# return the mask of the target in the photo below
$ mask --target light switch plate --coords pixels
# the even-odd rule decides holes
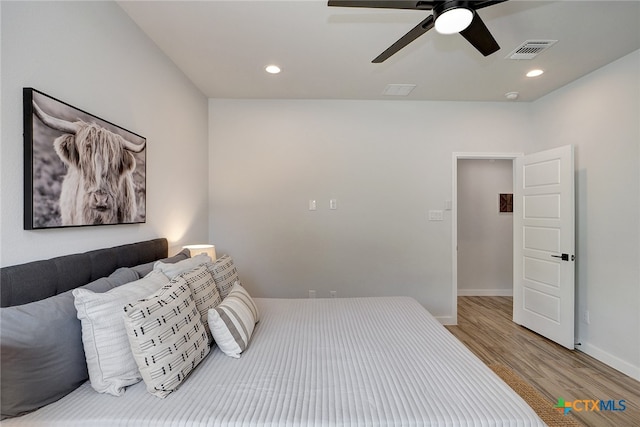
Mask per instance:
[[[428,217],[429,221],[443,221],[443,211],[441,210],[430,210],[428,213]]]

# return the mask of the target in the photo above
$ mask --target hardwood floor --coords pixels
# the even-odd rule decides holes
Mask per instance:
[[[559,397],[566,401],[581,400],[624,400],[627,408],[623,411],[572,411],[576,419],[587,426],[599,427],[603,426],[626,427],[640,426],[640,382],[627,376],[581,352],[568,350],[512,322],[512,297],[458,297],[458,325],[446,327],[484,362],[488,364],[499,363],[509,367],[525,379],[552,402],[556,403]]]

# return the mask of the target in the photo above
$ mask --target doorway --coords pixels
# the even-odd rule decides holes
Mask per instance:
[[[453,153],[453,193],[452,214],[453,282],[452,309],[453,317],[457,324],[457,295],[513,295],[513,286],[512,213],[500,212],[500,194],[512,194],[514,186],[514,159],[523,155],[520,153]],[[505,224],[512,229],[505,235]]]
[[[458,296],[513,296],[513,206],[512,202],[513,186],[513,162],[509,159],[465,159],[458,161],[457,233],[458,231]]]

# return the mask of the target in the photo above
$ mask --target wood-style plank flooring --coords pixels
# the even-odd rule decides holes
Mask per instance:
[[[552,402],[556,403],[558,398],[563,398],[567,401],[579,400],[625,400],[626,411],[572,411],[575,418],[587,426],[640,427],[640,382],[633,379],[581,352],[568,350],[512,322],[512,297],[458,297],[458,325],[446,327],[486,364],[498,363],[510,367]]]

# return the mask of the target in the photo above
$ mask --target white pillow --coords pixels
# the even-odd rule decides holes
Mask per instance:
[[[154,271],[160,271],[171,279],[182,273],[193,269],[200,265],[212,262],[212,259],[204,253],[202,253],[193,257],[174,263],[164,263],[161,261],[157,261],[154,265]]]
[[[148,392],[156,396],[164,398],[178,387],[209,352],[210,347],[206,333],[189,287],[185,284],[173,282],[167,285],[146,299],[125,306],[124,321],[131,349]]]
[[[225,254],[214,262],[210,262],[206,264],[207,268],[209,269],[213,276],[221,297],[223,300],[228,296],[229,292],[236,282],[241,284],[239,279],[237,270],[234,265],[234,261],[230,256]]]
[[[259,319],[259,315],[257,307],[247,291],[237,282],[236,282],[227,296],[222,303],[208,312],[208,323],[215,342],[222,351],[227,355],[235,358],[239,358],[241,353],[247,348],[255,326]]]
[[[162,272],[152,272],[143,278],[118,287],[104,293],[96,293],[86,289],[73,289],[74,302],[82,328],[82,338],[91,386],[98,392],[119,396],[123,394],[125,387],[136,383],[141,380],[137,365],[132,355],[122,316],[124,304],[149,296],[170,281]]]
[[[222,300],[220,296],[213,277],[208,269],[202,265],[194,269],[181,274],[173,279],[170,283],[178,283],[188,285],[191,291],[198,311],[208,336],[210,343],[212,339],[208,324],[208,310],[219,305]]]

